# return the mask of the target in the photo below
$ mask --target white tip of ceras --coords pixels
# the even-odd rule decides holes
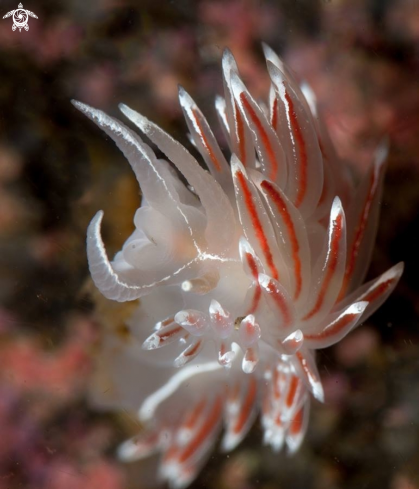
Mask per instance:
[[[311,87],[307,82],[303,82],[301,85],[301,90],[305,97],[308,103],[310,109],[314,117],[317,117],[317,103],[315,94]]]
[[[225,78],[229,78],[231,70],[236,72],[238,71],[238,67],[235,59],[230,49],[226,48],[225,48],[223,52],[222,61],[222,67],[224,74]]]
[[[269,59],[267,59],[267,67],[271,80],[276,87],[279,88],[283,83],[287,81],[285,75],[282,71],[279,66],[278,66]]]
[[[268,289],[271,282],[271,277],[263,273],[259,273],[258,277],[258,281],[261,286],[265,289]]]
[[[262,43],[262,49],[267,63],[268,61],[272,63],[276,66],[280,67],[284,66],[282,61],[272,48],[267,44],[263,42]]]
[[[174,318],[175,322],[187,330],[191,334],[195,336],[203,336],[207,329],[209,322],[207,316],[203,313],[199,311],[195,310],[182,310],[177,313]]]
[[[380,283],[390,279],[395,281],[395,279],[399,280],[404,270],[404,262],[399,262],[399,263],[395,265],[387,271],[381,276]]]
[[[247,176],[246,171],[243,164],[241,162],[238,157],[234,152],[231,156],[231,158],[230,163],[233,174],[238,173],[236,172],[240,171]]]
[[[223,343],[221,343],[218,347],[218,360],[219,364],[228,369],[230,369],[235,358],[236,354],[231,348],[231,346],[232,345],[228,346]]]
[[[209,307],[209,311],[211,315],[215,314],[219,315],[218,314],[224,317],[228,317],[228,313],[225,312],[221,305],[217,300],[213,299],[212,299]]]
[[[347,313],[350,314],[362,314],[365,310],[369,303],[368,301],[360,301],[353,304],[347,309]]]
[[[88,105],[74,99],[72,99],[71,102],[73,106],[82,112],[86,114],[91,112],[93,109],[93,111],[97,109],[94,109]]]
[[[72,105],[89,118],[103,128],[105,124],[109,124],[109,120],[113,120],[102,111],[94,108],[90,106],[79,101],[73,99],[71,101]]]
[[[298,438],[287,438],[287,451],[289,455],[292,455],[297,452],[301,445],[303,437],[302,436]]]
[[[188,132],[186,135],[191,145],[197,149],[197,147],[196,143],[191,134],[191,133]]]
[[[242,320],[239,329],[239,335],[241,347],[242,346],[246,348],[255,344],[257,344],[261,336],[261,331],[260,327],[258,323],[256,323],[255,316],[251,314],[249,314]]]
[[[225,311],[219,302],[213,299],[210,304],[209,309],[209,313],[211,321],[212,328],[214,332],[218,338],[223,339],[230,337],[234,330],[234,323],[229,313]]]
[[[331,220],[335,220],[338,216],[340,214],[344,215],[344,212],[341,200],[340,199],[338,196],[336,196],[333,201],[331,209],[331,216],[330,214]]]
[[[122,113],[138,127],[142,132],[146,133],[152,124],[146,117],[140,114],[126,105],[122,103],[118,105],[118,106]]]
[[[239,253],[242,261],[246,260],[245,259],[245,254],[247,253],[253,255],[251,256],[255,255],[255,253],[253,249],[245,237],[241,236],[239,240]]]
[[[142,345],[143,350],[154,350],[172,343],[183,338],[187,335],[187,331],[185,329],[175,322],[172,322],[164,326],[161,326],[151,335],[146,339]]]
[[[225,453],[227,453],[231,451],[240,443],[241,439],[242,438],[236,435],[232,432],[227,432],[229,433],[226,433],[222,440],[221,445],[221,451]]]
[[[240,257],[245,273],[255,281],[256,276],[263,267],[259,259],[254,250],[247,240],[242,236],[239,240],[239,253]]]
[[[155,333],[154,333],[148,337],[143,343],[142,345],[142,349],[147,350],[153,350],[159,348],[161,345],[161,338]]]
[[[193,480],[195,476],[195,474],[183,473],[180,468],[175,471],[178,473],[172,475],[169,479],[169,488],[172,489],[186,489]]]
[[[178,94],[179,100],[181,107],[185,109],[186,111],[190,111],[192,109],[196,108],[196,104],[192,98],[184,88],[180,85],[178,87]]]
[[[199,339],[194,341],[175,359],[173,363],[174,367],[178,368],[182,367],[194,359],[199,353],[202,349],[203,345],[203,339]]]
[[[324,403],[324,392],[323,387],[321,382],[319,380],[319,382],[311,386],[311,390],[313,395],[319,402]]]
[[[255,370],[259,361],[259,349],[257,344],[252,347],[247,348],[244,355],[242,363],[242,369],[244,373],[249,374],[253,373]]]
[[[378,167],[380,167],[384,164],[387,159],[387,158],[389,151],[389,140],[387,137],[382,139],[382,140],[376,149],[374,157],[375,163]]]
[[[277,428],[271,435],[269,442],[269,444],[274,452],[278,453],[282,448],[284,443],[285,436],[284,431],[282,428]]]
[[[241,321],[239,332],[240,345],[244,352],[242,363],[242,369],[244,373],[249,374],[254,372],[259,360],[259,348],[258,343],[261,336],[261,331],[260,326],[256,323],[254,315],[250,314]]]
[[[303,344],[304,340],[304,335],[301,330],[298,329],[289,335],[283,340],[281,341],[281,345],[284,350],[285,354],[289,355],[293,355],[299,351]]]
[[[224,114],[226,110],[226,104],[225,100],[222,96],[218,95],[215,98],[215,107],[217,111],[221,114]]]
[[[239,76],[238,73],[233,71],[232,73],[231,71],[231,85],[233,94],[238,103],[241,104],[240,98],[241,94],[247,92],[246,88],[243,82]]]
[[[117,450],[117,456],[120,461],[125,462],[129,462],[141,459],[142,457],[140,452],[135,442],[131,439],[127,440],[120,445]]]
[[[147,457],[158,450],[159,444],[157,435],[152,434],[151,436],[146,436],[144,440],[141,440],[141,438],[135,437],[127,440],[120,445],[117,449],[117,457],[120,461],[125,462],[133,462]]]
[[[218,353],[218,360],[219,364],[227,368],[230,368],[235,357],[235,353],[232,349],[231,341],[227,339],[234,333],[234,323],[230,314],[226,311],[224,309],[219,302],[213,299],[210,304],[209,309],[212,330],[216,337],[216,346]]]

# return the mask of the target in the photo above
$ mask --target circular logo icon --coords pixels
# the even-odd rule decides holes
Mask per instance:
[[[28,15],[26,11],[27,10],[21,9],[16,9],[13,14],[13,18],[14,24],[12,28],[14,30],[17,28],[21,29],[22,27],[26,30],[30,29],[29,28],[27,24],[28,22]]]

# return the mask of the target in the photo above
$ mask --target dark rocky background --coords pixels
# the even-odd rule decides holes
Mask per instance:
[[[261,433],[257,425],[239,448],[227,456],[216,451],[193,488],[252,489],[419,489],[419,215],[419,3],[415,0],[146,0],[50,1],[27,0],[23,6],[37,14],[39,19],[29,18],[29,32],[13,32],[11,19],[0,20],[0,489],[108,489],[158,487],[151,479],[151,462],[124,467],[114,457],[115,446],[138,427],[130,415],[98,413],[89,406],[87,393],[103,326],[94,315],[85,254],[85,228],[98,208],[106,212],[104,235],[110,251],[116,251],[131,230],[133,213],[139,202],[138,188],[126,161],[108,138],[71,106],[70,99],[76,98],[118,116],[117,104],[123,101],[153,119],[187,145],[186,130],[177,101],[178,82],[192,94],[211,121],[216,122],[212,101],[222,87],[220,64],[222,50],[226,45],[234,52],[247,85],[256,97],[266,97],[268,84],[260,46],[261,39],[274,47],[295,71],[312,85],[339,153],[364,171],[378,142],[386,134],[390,140],[390,152],[378,238],[370,271],[371,278],[402,259],[407,265],[400,285],[380,311],[336,347],[320,352],[319,361],[326,392],[326,405],[314,403],[309,431],[302,449],[293,459],[261,447]],[[17,7],[18,0],[0,0],[0,16]]]

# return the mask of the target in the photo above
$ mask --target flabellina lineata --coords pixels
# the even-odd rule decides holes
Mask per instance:
[[[122,460],[135,460],[160,451],[160,476],[174,488],[184,488],[194,479],[210,453],[218,435],[223,431],[221,449],[228,452],[239,444],[259,414],[264,434],[264,443],[279,451],[284,445],[292,454],[300,447],[308,424],[310,393],[321,402],[325,398],[315,359],[315,350],[335,344],[367,318],[386,300],[400,278],[404,266],[400,263],[377,278],[362,285],[369,264],[376,233],[386,155],[385,144],[379,148],[368,172],[355,184],[345,162],[338,157],[317,110],[314,95],[307,86],[300,87],[289,69],[268,46],[263,46],[271,82],[268,108],[256,102],[244,85],[232,53],[226,49],[222,61],[224,96],[216,99],[216,110],[232,154],[228,163],[204,115],[182,87],[178,90],[191,141],[207,166],[203,168],[189,151],[156,125],[124,104],[119,109],[168,159],[158,159],[149,145],[123,123],[77,101],[73,104],[107,133],[127,158],[141,187],[142,202],[134,217],[135,230],[110,263],[100,233],[103,211],[99,211],[88,226],[87,251],[92,280],[106,298],[121,302],[140,299],[138,309],[128,323],[139,343],[129,345],[113,366],[113,374],[119,387],[108,407],[136,409],[144,430],[119,448]]]

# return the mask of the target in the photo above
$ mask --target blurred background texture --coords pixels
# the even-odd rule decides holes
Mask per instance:
[[[116,106],[122,101],[152,119],[190,148],[176,93],[178,82],[186,88],[216,128],[214,96],[222,92],[221,53],[226,45],[233,51],[245,82],[255,98],[267,98],[269,85],[260,43],[268,42],[299,76],[312,86],[339,154],[364,172],[380,139],[389,137],[390,151],[378,237],[369,276],[374,277],[402,259],[407,268],[396,291],[379,311],[337,346],[320,352],[319,365],[326,392],[325,406],[314,402],[309,430],[301,451],[292,458],[260,447],[261,434],[257,424],[239,448],[227,456],[216,451],[192,488],[243,489],[419,489],[419,2],[415,0],[179,0],[26,0],[23,5],[39,17],[29,21],[29,31],[13,32],[11,19],[0,20],[0,489],[133,489],[156,488],[153,459],[130,465],[119,464],[114,452],[119,443],[139,429],[133,413],[107,413],[96,410],[89,400],[97,378],[97,355],[104,330],[110,330],[124,342],[124,321],[131,309],[102,301],[89,281],[85,248],[86,225],[99,208],[105,211],[104,236],[110,255],[118,249],[132,230],[132,217],[141,200],[132,170],[112,142],[69,103],[73,97],[122,119]],[[18,0],[0,0],[0,16],[17,7]]]

